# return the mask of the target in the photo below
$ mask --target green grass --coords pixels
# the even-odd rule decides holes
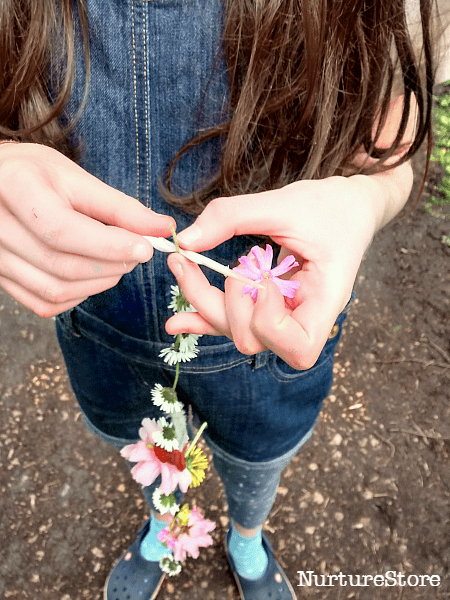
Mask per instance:
[[[425,203],[425,207],[428,212],[437,218],[444,219],[450,217],[450,212],[445,209],[450,208],[450,91],[436,99],[436,105],[434,109],[434,131],[435,139],[434,148],[431,159],[440,163],[444,170],[442,180],[436,190],[436,195],[432,195]],[[449,236],[444,236],[443,244],[450,245],[450,241]],[[445,83],[450,84],[450,82]]]

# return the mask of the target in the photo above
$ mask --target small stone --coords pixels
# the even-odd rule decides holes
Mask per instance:
[[[309,469],[309,470],[313,471],[317,471],[319,467],[318,466],[316,463],[310,463],[308,467]]]
[[[308,535],[313,535],[315,531],[316,528],[314,526],[310,526],[305,528],[305,533]]]
[[[339,512],[335,512],[334,517],[337,522],[342,522],[344,518],[344,514],[343,513],[338,511]]]
[[[324,503],[324,498],[322,494],[318,492],[315,492],[313,496],[313,500],[315,503],[320,505]]]
[[[342,436],[338,433],[337,433],[330,442],[331,445],[335,445],[337,446],[341,444],[343,440]]]
[[[221,525],[223,528],[227,528],[229,524],[229,518],[225,516],[220,516],[219,520]]]
[[[104,554],[100,548],[95,547],[91,549],[92,554],[97,558],[104,558]]]

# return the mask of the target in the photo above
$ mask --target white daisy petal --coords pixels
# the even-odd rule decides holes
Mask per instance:
[[[181,563],[175,561],[171,554],[166,554],[160,559],[159,563],[161,570],[165,572],[170,576],[178,574],[181,570]]]
[[[151,392],[153,403],[155,406],[159,406],[164,412],[171,414],[183,411],[183,405],[177,398],[176,392],[171,388],[165,388],[160,384],[156,384]]]
[[[171,288],[171,293],[172,299],[168,307],[176,313],[183,312],[196,312],[196,310],[185,298],[183,293],[180,289],[178,285],[172,285]]]
[[[158,487],[154,492],[152,497],[154,505],[158,512],[162,514],[171,513],[169,514],[175,515],[179,511],[180,507],[177,503],[174,494],[167,495],[161,494],[160,490]]]
[[[170,348],[165,348],[159,353],[159,357],[163,358],[165,362],[172,366],[178,362],[186,362],[196,357],[199,351],[199,350],[196,346],[194,350],[187,349],[183,352],[175,349],[172,345]]]
[[[164,449],[169,452],[173,450],[179,450],[179,445],[173,425],[169,424],[163,416],[157,422],[159,427],[161,427],[161,431],[156,431],[153,435],[153,439],[156,444]]]

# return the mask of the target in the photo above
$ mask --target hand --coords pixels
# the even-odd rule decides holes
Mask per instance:
[[[386,190],[378,179],[358,175],[350,178],[334,177],[318,181],[300,181],[275,191],[230,198],[220,198],[211,202],[193,225],[178,235],[180,246],[189,250],[200,251],[212,248],[235,235],[246,234],[266,234],[283,247],[279,260],[292,253],[302,262],[302,268],[291,276],[301,283],[293,301],[286,301],[272,282],[265,283],[266,289],[258,291],[258,299],[255,304],[248,295],[242,298],[243,283],[227,278],[224,294],[210,285],[198,267],[177,254],[170,255],[168,263],[188,299],[198,312],[177,314],[167,321],[166,330],[171,334],[186,332],[229,336],[243,354],[253,354],[266,349],[272,350],[295,369],[307,369],[315,363],[328,337],[337,316],[348,302],[361,260],[384,213],[379,210],[379,197],[386,201]]]
[[[152,212],[137,201],[108,186],[53,149],[36,144],[1,144],[0,149],[0,285],[18,301],[41,317],[51,317],[76,305],[91,295],[99,293],[117,284],[123,274],[131,271],[138,263],[148,261],[153,253],[152,246],[140,235],[170,236],[170,225],[174,225],[173,219]]]

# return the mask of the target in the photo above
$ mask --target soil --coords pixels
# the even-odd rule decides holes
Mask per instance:
[[[277,501],[266,525],[267,534],[300,599],[321,600],[367,599],[376,600],[448,599],[450,595],[450,249],[441,239],[449,233],[449,219],[436,218],[420,207],[413,213],[406,212],[378,235],[364,261],[356,285],[357,298],[351,310],[335,362],[335,381],[312,439],[284,472]],[[101,600],[103,585],[112,564],[133,539],[147,513],[138,488],[115,452],[86,431],[69,384],[51,321],[40,320],[0,291],[0,517],[0,598],[14,600]],[[198,560],[187,560],[181,575],[164,581],[159,600],[236,600],[239,596],[225,559],[223,540],[228,524],[224,495],[216,474],[211,470],[204,485],[195,494],[198,503],[217,524],[213,546],[202,551]],[[299,586],[301,571],[317,574],[382,575],[389,571],[410,575],[439,576],[440,585],[406,586],[347,585]],[[439,167],[433,165],[425,192],[426,198],[439,178]]]

